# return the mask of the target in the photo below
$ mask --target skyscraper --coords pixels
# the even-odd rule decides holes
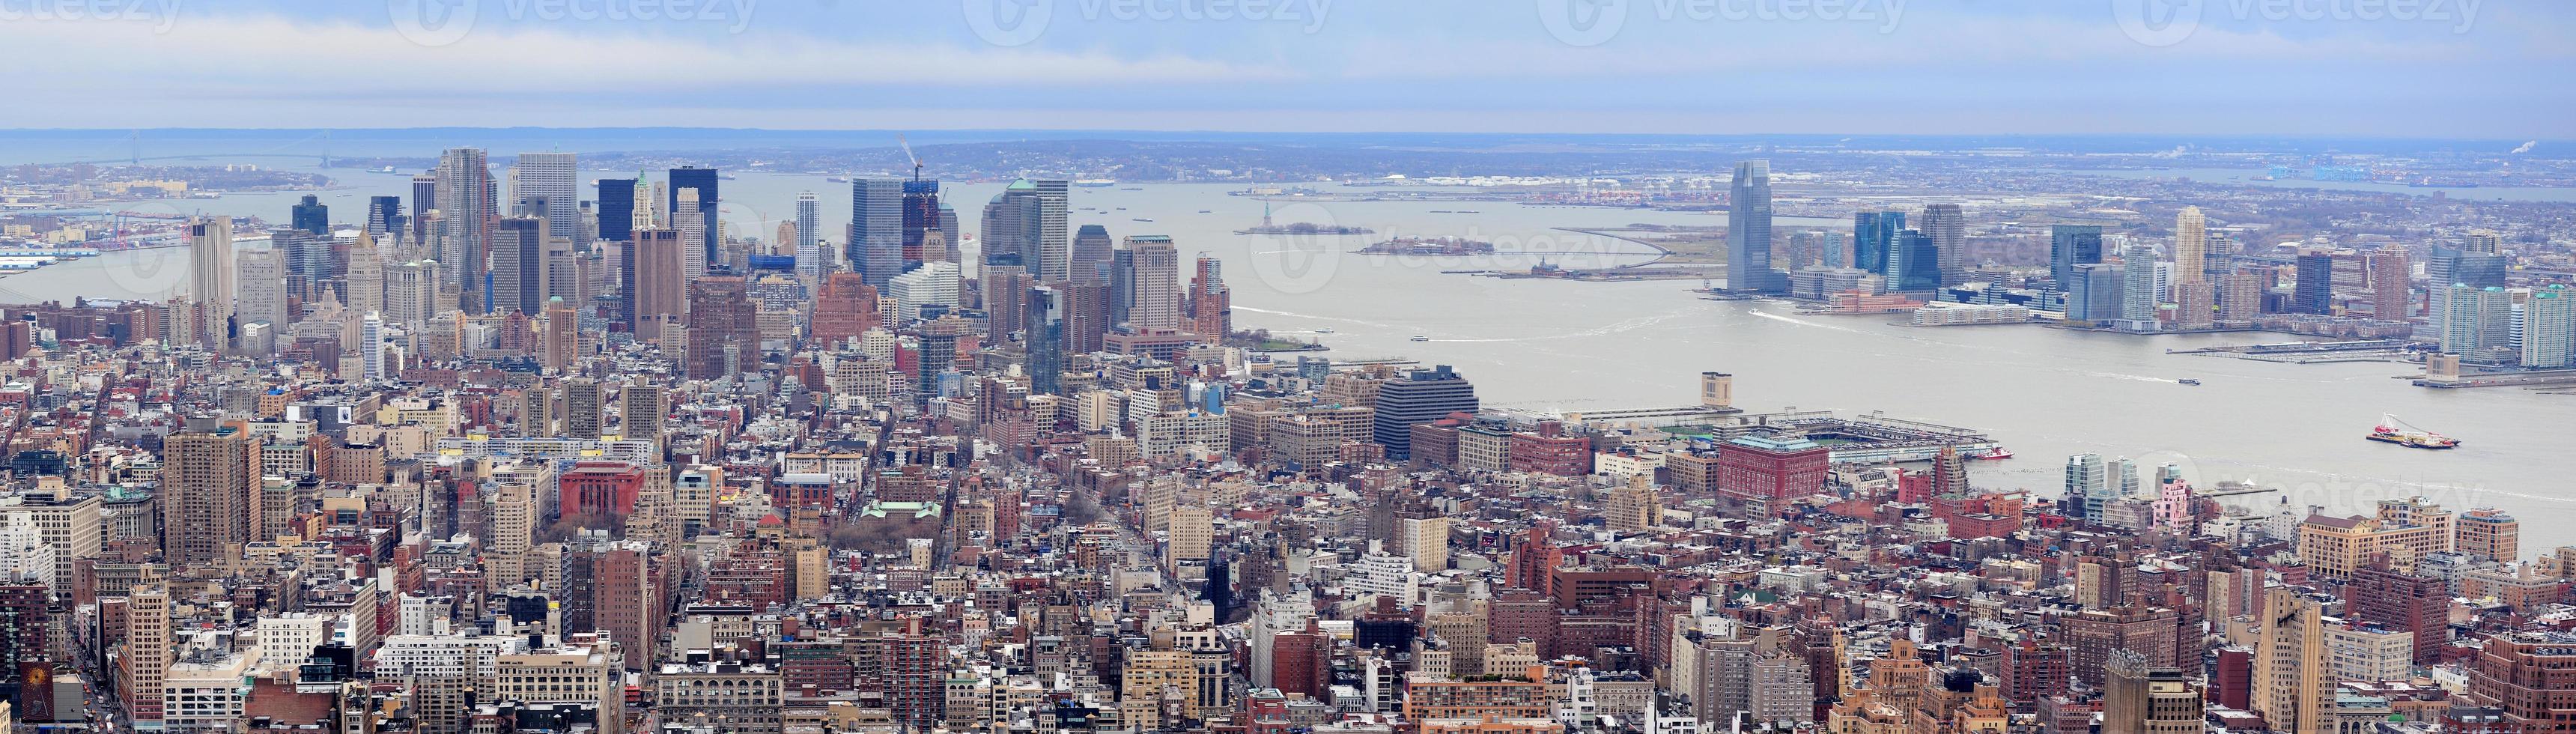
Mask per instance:
[[[1066,358],[1066,306],[1063,292],[1051,286],[1041,285],[1027,289],[1024,294],[1026,365],[1030,378],[1030,392],[1034,394],[1061,394],[1060,381]]]
[[[198,305],[196,325],[200,343],[219,348],[225,344],[236,295],[236,277],[232,222],[229,216],[191,219],[189,225],[191,264],[189,297]]]
[[[410,231],[405,237],[415,248],[423,244],[436,232],[430,229],[430,220],[426,215],[437,207],[436,193],[439,187],[435,173],[416,174],[412,180],[412,203],[409,224]]]
[[[2411,270],[2405,250],[2402,246],[2391,243],[2372,255],[2370,281],[2374,319],[2402,321],[2410,318]]]
[[[1079,283],[1104,283],[1108,280],[1103,270],[1111,261],[1114,244],[1107,230],[1102,225],[1082,225],[1073,238],[1068,280]]]
[[[288,324],[288,296],[286,286],[288,270],[283,253],[274,247],[243,250],[237,254],[237,302],[235,319],[242,324],[264,323],[281,329]]]
[[[291,206],[291,227],[318,236],[328,236],[330,233],[328,207],[320,203],[316,195],[304,195],[298,204]]]
[[[2455,283],[2447,289],[2446,306],[2440,341],[2443,353],[2468,354],[2492,348],[2508,346],[2514,294],[2504,289],[2493,287],[2482,288]]]
[[[2074,265],[2074,276],[2069,288],[2066,309],[2067,318],[2072,321],[2100,323],[2120,318],[2125,276],[2123,265],[2095,263]]]
[[[943,262],[925,263],[911,272],[896,276],[889,283],[885,294],[896,302],[894,320],[898,325],[916,319],[934,318],[941,312],[954,310],[960,304],[961,274],[956,264]],[[1018,301],[1007,295],[999,295],[999,304],[988,305],[1017,309]]]
[[[810,323],[811,338],[827,350],[837,348],[869,330],[881,326],[878,304],[878,290],[865,284],[862,275],[851,272],[835,272],[825,276],[818,290]]]
[[[1190,284],[1186,301],[1190,322],[1187,331],[1221,342],[1232,330],[1230,291],[1223,280],[1220,260],[1203,254],[1197,258],[1195,272]]]
[[[2208,243],[2205,215],[2197,206],[2185,206],[2178,212],[2173,238],[2174,285],[2174,302],[2180,303],[2181,284],[2205,282],[2206,258]]]
[[[690,379],[707,380],[725,377],[756,367],[760,357],[756,314],[753,303],[748,297],[748,282],[740,276],[718,275],[690,281],[686,332],[688,339],[686,374]]]
[[[2560,369],[2576,367],[2576,290],[2560,285],[2535,290],[2522,305],[2522,366],[2539,369]]]
[[[706,275],[711,265],[718,261],[714,247],[710,244],[712,223],[708,218],[709,210],[699,204],[702,189],[694,188],[677,189],[670,228],[679,233],[686,246],[680,252],[682,271],[685,278],[694,279]]]
[[[2168,667],[2152,667],[2145,656],[2129,650],[2114,650],[2105,665],[2104,704],[2102,734],[2195,734],[2204,731],[2203,695],[2179,669]]]
[[[190,418],[186,430],[164,438],[164,469],[160,477],[165,559],[176,567],[211,564],[223,559],[227,545],[255,540],[255,519],[260,516],[258,489],[261,475],[259,442],[244,430],[220,426],[213,418]]]
[[[799,194],[796,200],[796,211],[794,253],[797,260],[797,273],[809,282],[817,281],[831,269],[821,249],[819,199],[816,193],[808,191]]]
[[[1035,269],[1039,265],[1040,206],[1036,183],[1023,179],[1009,184],[985,206],[979,239],[982,263],[986,265],[1019,265]]]
[[[2332,283],[2333,252],[2320,248],[2308,248],[2300,252],[2295,259],[2296,278],[2291,306],[2293,311],[2299,313],[2329,315],[2333,312]]]
[[[2220,321],[2235,324],[2250,323],[2263,314],[2263,294],[2262,275],[2250,272],[2230,272],[2220,277],[2217,298]]]
[[[677,325],[686,313],[686,283],[684,255],[698,244],[685,239],[677,230],[657,229],[635,231],[635,240],[627,249],[632,260],[623,269],[628,282],[623,284],[630,320],[639,339],[654,339],[663,336],[661,329],[664,324]]]
[[[1901,211],[1863,212],[1855,214],[1853,241],[1854,256],[1852,266],[1883,276],[1888,273],[1888,265],[1896,234],[1906,228],[1905,213]]]
[[[699,227],[696,233],[700,250],[695,259],[703,268],[704,264],[721,262],[719,211],[721,201],[719,193],[719,174],[717,169],[686,166],[668,171],[668,215],[675,224],[681,220],[682,191],[695,190],[694,209]]]
[[[1938,291],[1942,284],[1942,275],[1939,269],[1939,250],[1937,242],[1933,237],[1918,230],[1908,229],[1897,233],[1891,248],[1888,269],[1886,275],[1888,292],[1928,297]]]
[[[2268,589],[2255,656],[2256,676],[2255,706],[2276,731],[2315,732],[2332,731],[2337,681],[2319,672],[2333,669],[2324,640],[2324,603],[2293,587],[2282,586]]]
[[[2101,454],[2083,453],[2070,456],[2065,467],[2062,514],[2072,519],[2099,524],[2102,517],[2102,507],[2113,498],[2109,469]]]
[[[1964,233],[1964,214],[1959,204],[1927,204],[1920,226],[1923,232],[1931,238],[1937,251],[1937,266],[1940,277],[1939,285],[1946,287],[1963,281],[1965,272]]]
[[[494,204],[495,191],[485,151],[471,148],[456,148],[444,152],[438,168],[434,198],[440,215],[442,251],[437,253],[450,282],[477,291],[488,263],[488,239],[493,221],[500,213]]]
[[[2123,255],[2123,285],[2118,320],[2122,322],[2121,328],[2137,332],[2159,329],[2158,312],[2163,290],[2157,276],[2157,259],[2152,249],[2144,245],[2132,245]]]
[[[902,183],[902,268],[907,270],[927,260],[941,259],[940,254],[927,251],[931,230],[940,230],[943,237],[954,237],[957,233],[945,231],[939,195],[940,185],[939,180],[915,178]]]
[[[1037,202],[1037,243],[1040,255],[1035,263],[1025,263],[1041,281],[1054,282],[1067,280],[1071,261],[1071,248],[1069,224],[1069,182],[1061,180],[1042,180],[1034,182]]]
[[[516,189],[513,193],[513,202],[528,204],[543,200],[543,208],[529,213],[545,221],[544,237],[578,240],[580,191],[577,181],[578,164],[574,153],[543,152],[520,154],[514,167]]]
[[[598,190],[595,210],[597,237],[602,241],[631,242],[636,225],[634,218],[637,199],[637,179],[602,179],[597,182]]]
[[[2103,256],[2102,226],[2096,225],[2080,225],[2059,224],[2051,226],[2051,276],[2059,289],[2072,291],[2076,265],[2101,263]]]
[[[858,179],[851,180],[853,198],[851,220],[845,244],[845,258],[868,285],[882,289],[888,286],[892,278],[904,272],[904,182],[896,179]]]
[[[1785,276],[1772,268],[1772,196],[1768,160],[1751,160],[1738,163],[1730,189],[1729,216],[1728,289],[1740,292],[1779,292],[1785,288]]]
[[[348,252],[345,276],[345,303],[350,312],[360,315],[383,311],[385,307],[385,274],[383,256],[375,243],[380,235],[372,231],[361,234]]]
[[[378,239],[390,241],[399,236],[399,231],[407,225],[399,196],[371,196],[363,229],[368,234]]]
[[[1410,458],[1411,426],[1437,420],[1455,412],[1475,412],[1481,407],[1471,384],[1447,365],[1438,365],[1434,369],[1410,371],[1400,379],[1391,379],[1380,384],[1373,414],[1372,436],[1375,442],[1386,448],[1385,456],[1392,461]]]
[[[1177,250],[1171,238],[1163,235],[1139,235],[1127,237],[1126,243],[1130,256],[1130,301],[1127,321],[1134,329],[1182,329],[1181,312],[1182,290],[1180,281]]]
[[[548,265],[543,220],[532,216],[515,216],[502,219],[494,231],[486,313],[498,314],[514,310],[532,317],[542,312],[545,300]]]

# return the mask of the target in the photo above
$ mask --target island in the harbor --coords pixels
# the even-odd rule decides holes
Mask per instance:
[[[1266,223],[1242,230],[1237,230],[1235,234],[1308,235],[1358,235],[1373,234],[1373,230],[1363,227],[1323,225],[1305,222],[1300,222],[1285,224],[1272,224]]]
[[[1426,256],[1468,256],[1493,254],[1495,250],[1493,243],[1454,236],[1424,238],[1412,237],[1398,237],[1372,244],[1354,252],[1358,254]]]

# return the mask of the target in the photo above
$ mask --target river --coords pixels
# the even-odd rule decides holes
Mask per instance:
[[[2020,458],[1972,464],[1975,485],[2057,496],[2064,457],[2084,451],[2180,465],[2204,487],[2222,479],[2253,480],[2287,490],[2249,500],[2363,513],[2378,499],[2421,494],[2457,510],[2495,506],[2521,519],[2524,556],[2576,541],[2576,491],[2567,488],[2565,451],[2576,442],[2576,398],[2509,389],[2429,390],[2406,385],[2407,366],[2381,363],[2292,365],[2166,353],[2167,349],[2294,340],[2286,335],[2240,334],[2141,337],[2022,326],[1911,328],[1890,317],[1800,316],[1784,301],[1715,302],[1688,292],[1698,281],[1592,283],[1444,275],[1441,270],[1524,266],[1535,258],[1397,259],[1344,253],[1394,234],[1472,236],[1507,249],[1603,253],[1550,259],[1580,266],[1636,262],[1647,256],[1634,244],[1553,230],[1644,223],[1723,226],[1723,214],[1523,206],[1502,202],[1278,202],[1272,219],[1370,227],[1374,236],[1298,238],[1231,234],[1260,220],[1265,202],[1226,194],[1242,186],[1173,184],[1073,190],[1073,224],[1104,224],[1113,235],[1169,234],[1186,254],[1207,253],[1223,261],[1240,326],[1324,340],[1335,359],[1397,357],[1457,366],[1491,406],[1537,410],[1633,408],[1692,404],[1700,371],[1731,372],[1743,407],[1875,411],[1989,431]],[[0,279],[5,299],[161,297],[186,279],[183,249],[114,254]],[[820,194],[828,229],[847,222],[849,187],[815,176],[746,174],[721,184],[729,227],[766,237],[802,190]],[[2447,452],[2412,450],[2361,439],[2383,412],[2462,439],[2463,447]],[[369,194],[408,194],[408,176],[336,172],[352,185],[323,195],[332,207],[358,208]],[[295,194],[257,194],[187,202],[204,210],[284,219]],[[946,196],[971,232],[999,182],[949,185]],[[1778,229],[1848,227],[1847,221],[1780,219]],[[1331,193],[1367,193],[1369,189],[1318,185]]]

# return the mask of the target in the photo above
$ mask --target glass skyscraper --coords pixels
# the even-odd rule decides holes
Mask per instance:
[[[1785,290],[1786,275],[1772,267],[1772,194],[1768,160],[1751,160],[1738,163],[1731,186],[1729,203],[1728,290],[1743,292],[1780,292]]]
[[[703,248],[705,263],[718,263],[724,261],[718,247],[721,240],[719,220],[719,175],[717,169],[690,166],[669,170],[667,216],[676,216],[680,201],[679,192],[684,189],[694,189],[698,192],[696,202],[700,225],[703,229],[702,241],[697,244]]]
[[[1854,259],[1850,266],[1883,276],[1888,274],[1888,262],[1895,235],[1905,229],[1906,214],[1900,210],[1877,212],[1862,212],[1855,214],[1853,241]]]
[[[1942,282],[1937,241],[1929,235],[1918,230],[1906,229],[1896,235],[1892,246],[1886,275],[1889,293],[1934,293],[1940,289]]]
[[[595,212],[597,223],[597,239],[622,242],[632,242],[634,226],[633,216],[636,199],[637,179],[603,179],[597,182],[598,189]]]
[[[897,179],[852,179],[852,216],[844,253],[853,270],[860,273],[865,284],[882,289],[886,288],[893,278],[903,272],[907,214],[904,210],[905,182]]]
[[[2098,225],[2074,225],[2060,224],[2051,226],[2051,275],[2059,290],[2072,291],[2077,265],[2102,263],[2102,227]]]

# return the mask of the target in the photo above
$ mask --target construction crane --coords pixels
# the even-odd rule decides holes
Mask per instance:
[[[898,140],[905,154],[913,166],[913,179],[916,183],[921,180],[921,175],[924,165],[910,146],[906,137],[898,132]]]

